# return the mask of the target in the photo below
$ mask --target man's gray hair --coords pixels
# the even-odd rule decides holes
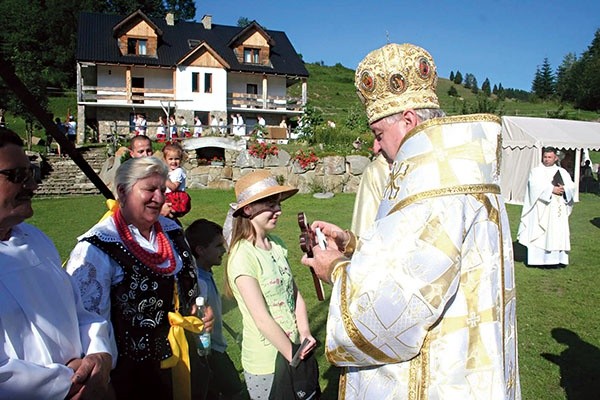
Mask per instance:
[[[143,157],[139,158],[131,158],[120,165],[115,174],[113,189],[118,200],[118,188],[123,187],[126,193],[129,193],[135,183],[139,180],[144,179],[154,174],[158,174],[166,180],[168,175],[168,168],[163,161],[155,157]]]
[[[419,124],[430,119],[445,117],[446,113],[442,109],[436,108],[428,108],[426,109],[414,109],[415,113],[419,119]],[[397,113],[383,118],[389,124],[399,121],[402,117],[402,113]]]

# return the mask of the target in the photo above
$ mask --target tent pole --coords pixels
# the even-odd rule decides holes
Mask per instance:
[[[574,202],[579,202],[579,187],[580,177],[581,155],[581,149],[578,147],[575,151],[574,177],[575,190],[574,193]]]

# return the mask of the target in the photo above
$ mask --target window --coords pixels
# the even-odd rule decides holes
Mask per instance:
[[[147,53],[147,39],[128,38],[127,47],[127,53],[130,55],[146,55]]]
[[[258,85],[256,84],[247,84],[246,87],[246,93],[248,94],[252,94],[257,95],[258,93]]]
[[[205,73],[204,78],[204,93],[212,93],[212,73]]]
[[[143,98],[144,96],[145,78],[143,77],[132,77],[132,89],[133,103],[143,104],[144,102]],[[143,89],[141,90],[135,90],[137,89]]]
[[[244,48],[244,62],[246,63],[250,63],[259,64],[259,49],[251,48]]]
[[[200,92],[200,77],[198,72],[192,72],[192,92]]]

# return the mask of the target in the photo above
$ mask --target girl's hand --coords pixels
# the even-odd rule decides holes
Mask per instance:
[[[305,337],[301,337],[301,344],[306,339],[308,339],[310,343],[302,350],[300,354],[300,358],[303,359],[308,356],[308,355],[312,350],[316,348],[316,340],[313,336],[309,334],[309,335]]]

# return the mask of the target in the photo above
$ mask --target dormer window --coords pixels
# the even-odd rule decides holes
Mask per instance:
[[[147,39],[133,38],[128,38],[127,43],[127,55],[147,55]]]
[[[259,56],[260,50],[255,48],[244,48],[244,62],[247,63],[255,64],[259,64]]]

